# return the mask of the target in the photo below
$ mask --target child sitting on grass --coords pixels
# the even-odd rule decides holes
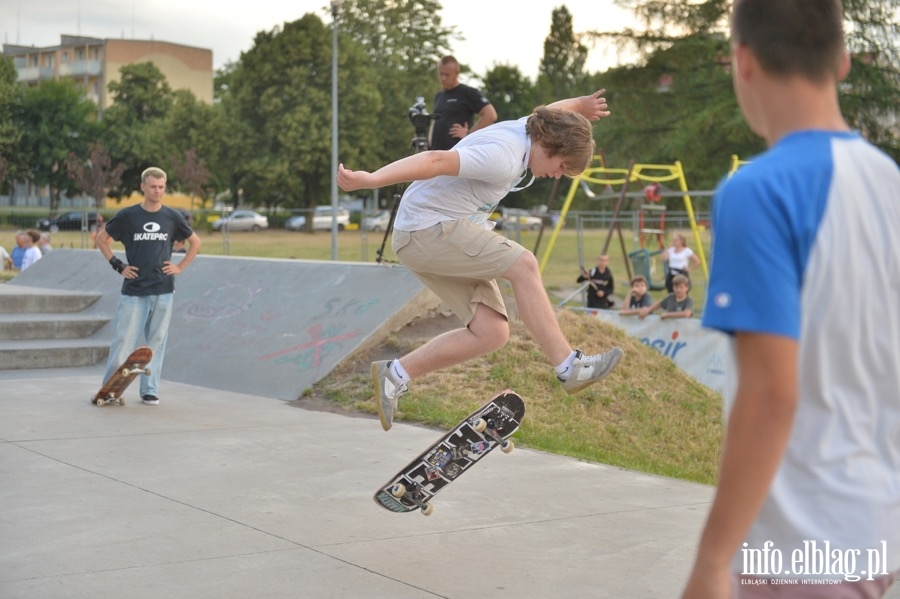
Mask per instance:
[[[656,310],[662,308],[664,312],[660,315],[660,319],[683,318],[690,318],[693,314],[693,301],[688,294],[690,283],[689,278],[683,275],[676,275],[673,279],[673,293],[662,300],[657,302],[650,306],[642,308],[638,310],[638,315],[642,319]]]

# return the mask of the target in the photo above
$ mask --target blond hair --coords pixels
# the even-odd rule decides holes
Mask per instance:
[[[167,175],[161,168],[155,167],[149,167],[142,172],[141,177],[141,183],[148,181],[146,180],[151,177],[157,179],[167,179]]]

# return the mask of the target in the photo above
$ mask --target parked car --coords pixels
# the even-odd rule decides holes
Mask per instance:
[[[542,227],[542,222],[541,218],[529,214],[523,211],[522,212],[509,209],[498,223],[498,228],[505,230],[538,230]]]
[[[363,219],[363,228],[368,231],[372,231],[381,232],[386,230],[390,220],[391,212],[385,209]]]
[[[40,219],[35,225],[38,229],[55,233],[61,230],[82,230],[82,211],[75,211],[62,214],[55,218]],[[87,230],[95,230],[97,226],[98,216],[98,212],[87,212]]]
[[[333,209],[331,205],[318,206],[314,209],[313,224],[313,230],[331,230],[332,226]],[[348,209],[338,206],[336,219],[339,232],[345,230],[350,223],[350,215]],[[307,215],[298,215],[289,218],[285,223],[285,228],[292,230],[301,230],[305,228]]]
[[[212,223],[213,230],[219,231],[224,228],[230,231],[257,231],[268,228],[269,225],[267,217],[251,210],[237,210],[222,218],[218,219]]]

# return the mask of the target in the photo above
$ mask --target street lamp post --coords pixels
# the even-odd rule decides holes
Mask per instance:
[[[338,190],[336,176],[338,169],[338,18],[341,0],[331,0],[333,38],[332,59],[332,151],[331,162],[332,166],[331,183],[332,223],[332,260],[337,261],[338,257],[337,242],[338,226],[337,222]]]

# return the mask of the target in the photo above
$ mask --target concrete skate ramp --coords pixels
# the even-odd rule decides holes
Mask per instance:
[[[348,355],[378,342],[439,302],[406,267],[355,263],[200,256],[176,281],[175,306],[162,373],[162,378],[199,386],[291,400],[325,376]],[[87,311],[114,316],[122,280],[95,250],[55,250],[7,284],[60,290],[101,292],[104,296]],[[114,329],[112,322],[95,333],[94,338],[110,343]]]

